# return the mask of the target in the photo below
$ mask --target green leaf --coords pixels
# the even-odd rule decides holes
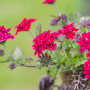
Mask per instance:
[[[16,47],[13,52],[12,55],[16,61],[18,60],[22,60],[24,55],[20,47]]]
[[[12,64],[13,62],[15,64],[16,63],[14,59],[13,59],[9,56],[8,60],[10,60]]]
[[[13,63],[15,64],[20,63],[24,62],[23,61],[23,57],[24,55],[20,47],[16,47],[16,48],[12,50],[11,54],[14,59],[13,59],[9,56],[8,60],[9,60]]]
[[[75,46],[75,50],[78,54],[80,47],[81,46],[78,46],[77,42]]]
[[[57,59],[59,62],[60,58],[60,52],[57,46],[55,52],[54,50],[54,55]]]
[[[63,42],[63,45],[67,50],[68,46],[68,40],[66,38]]]
[[[52,15],[50,15],[51,17],[58,18],[58,16]]]
[[[81,30],[82,33],[87,32],[87,29],[83,27],[82,28],[82,32]]]
[[[58,70],[57,65],[56,66],[52,66],[48,71],[47,69],[47,74],[49,74],[53,79],[57,74]]]
[[[41,33],[41,29],[42,27],[41,23],[39,23],[36,28],[36,36],[37,36]]]
[[[84,62],[88,60],[83,58],[82,60],[77,62],[75,65],[75,67],[80,66],[80,65],[86,63]]]

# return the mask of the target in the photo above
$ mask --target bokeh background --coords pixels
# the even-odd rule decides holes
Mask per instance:
[[[53,26],[50,26],[50,22],[53,18],[48,15],[54,14],[52,15],[58,15],[57,11],[55,9],[52,5],[44,5],[41,3],[45,0],[0,0],[0,26],[4,25],[7,28],[11,28],[11,32],[13,36],[14,35],[16,31],[14,27],[18,25],[23,19],[23,18],[27,18],[28,19],[33,18],[37,19],[37,21],[33,23],[32,23],[30,31],[32,32],[35,37],[36,28],[37,24],[41,23],[42,25],[42,32],[46,30],[56,31],[58,30],[58,28]],[[38,85],[40,77],[46,74],[46,68],[38,69],[23,67],[17,67],[17,68],[13,70],[7,69],[7,67],[11,64],[9,63],[0,63],[0,90],[38,90]],[[33,58],[34,61],[30,64],[33,65],[35,65],[36,64],[37,56],[34,56],[34,52],[32,48],[32,38],[28,32],[20,32],[15,38],[17,39],[13,40],[9,40],[6,42],[6,46],[9,50],[10,52],[17,46],[21,47],[23,52],[24,52],[24,59],[29,57]],[[78,0],[57,0],[56,3],[55,3],[58,8],[62,14],[64,14],[68,5],[72,5],[70,7],[70,11],[74,13],[77,11],[81,11],[81,12],[83,15],[82,10],[83,12],[82,8],[83,2],[81,2]],[[60,75],[58,73],[57,78],[55,84],[60,85],[61,81],[60,79]],[[5,56],[7,57],[9,56],[5,50]],[[4,46],[0,45],[0,49],[3,49],[3,47]],[[5,59],[0,57],[0,60],[5,60]],[[58,89],[53,89],[56,90]]]

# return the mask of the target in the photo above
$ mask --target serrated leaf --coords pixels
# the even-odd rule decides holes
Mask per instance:
[[[75,46],[75,50],[78,54],[80,47],[81,46],[78,46],[77,42]]]
[[[53,66],[47,71],[47,75],[48,74],[53,78],[57,75],[58,70],[57,66]],[[48,72],[48,71],[49,71],[50,72]]]
[[[76,63],[75,66],[75,67],[80,66],[80,65],[86,63],[84,62],[88,60],[87,59],[85,60],[86,59],[82,60]]]
[[[39,23],[36,28],[36,36],[37,36],[41,33],[41,29],[42,27],[41,23]]]
[[[57,59],[59,62],[60,58],[60,52],[58,48],[58,46],[54,52],[54,55]]]
[[[63,41],[63,45],[67,50],[68,46],[68,40],[67,39]]]
[[[58,18],[58,16],[52,15],[50,15],[51,17]]]
[[[22,60],[24,55],[20,47],[16,47],[13,52],[12,54],[13,58],[17,61],[18,60]]]

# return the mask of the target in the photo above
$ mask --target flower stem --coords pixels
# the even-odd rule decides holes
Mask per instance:
[[[51,54],[53,55],[54,59],[58,61],[56,57],[54,55],[52,51],[50,49]]]
[[[59,16],[61,16],[61,13],[56,6],[55,3],[53,5],[58,13],[59,13]]]
[[[58,25],[57,26],[60,30],[60,26]]]
[[[30,67],[37,67],[35,66],[25,65],[21,65],[19,66]]]
[[[64,52],[64,53],[67,58],[70,64],[70,60],[69,60],[66,52],[63,46],[62,42],[61,41],[62,48]]]
[[[29,29],[29,32],[33,39],[35,38]]]
[[[2,57],[5,58],[7,60],[9,59],[5,56]]]
[[[62,44],[61,43],[62,47],[62,48],[66,57],[67,57],[66,51],[65,50]]]
[[[4,43],[3,45],[7,52],[10,56],[13,60],[14,59],[9,51],[6,47]]]
[[[76,52],[74,48],[70,39],[69,39],[71,46],[73,49],[73,50],[75,53],[76,55]]]
[[[0,61],[0,63],[10,62],[8,61],[10,60],[6,60],[4,61]]]

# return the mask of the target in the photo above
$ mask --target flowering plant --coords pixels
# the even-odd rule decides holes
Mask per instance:
[[[33,36],[30,29],[31,25],[31,23],[36,21],[37,20],[33,18],[31,19],[27,19],[25,18],[21,21],[22,22],[15,27],[17,29],[15,35],[15,36],[8,32],[12,29],[11,28],[5,29],[5,27],[4,26],[0,26],[0,44],[2,44],[8,53],[9,55],[8,59],[7,57],[5,57],[4,49],[0,50],[0,58],[1,56],[3,57],[7,60],[3,61],[0,61],[1,62],[9,62],[11,63],[9,67],[12,70],[18,66],[32,67],[41,69],[41,67],[46,67],[48,68],[47,73],[53,78],[59,73],[76,70],[82,70],[85,75],[85,76],[89,81],[90,79],[90,41],[90,34],[89,30],[90,22],[89,20],[82,20],[82,17],[81,17],[76,21],[71,17],[68,14],[64,15],[59,11],[55,5],[55,1],[57,0],[46,0],[42,3],[45,4],[49,4],[53,5],[59,14],[58,16],[52,15],[50,15],[54,18],[51,22],[50,25],[53,26],[57,26],[59,29],[55,32],[51,32],[51,30],[46,30],[48,31],[41,32],[42,26],[41,24],[38,24],[36,30],[36,37]],[[23,60],[24,55],[20,47],[16,47],[10,54],[9,50],[6,48],[5,44],[7,40],[11,38],[13,40],[14,40],[16,35],[22,31],[27,31],[29,32],[33,39],[33,43],[32,47],[35,51],[34,55],[37,55],[38,57],[37,63],[36,66],[32,66],[28,65],[34,60],[31,58],[26,58],[26,60]],[[62,70],[60,71],[59,72],[59,67]],[[78,21],[79,19],[79,23]]]

